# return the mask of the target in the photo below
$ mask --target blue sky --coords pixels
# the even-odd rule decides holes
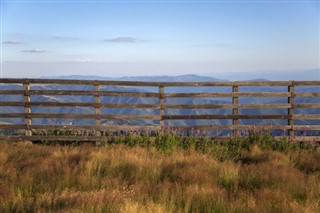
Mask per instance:
[[[135,75],[154,75],[197,74],[219,74],[229,72],[249,73],[270,70],[285,72],[289,70],[307,70],[320,68],[319,54],[319,1],[39,1],[1,1],[1,77],[37,77],[53,75],[66,75],[70,74],[97,75],[112,77]]]

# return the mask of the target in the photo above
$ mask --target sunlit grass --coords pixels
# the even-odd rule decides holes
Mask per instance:
[[[156,144],[146,146],[132,144],[110,143],[103,147],[98,147],[88,144],[77,146],[51,146],[39,145],[22,142],[18,143],[0,142],[0,212],[320,212],[320,148],[287,148],[281,152],[265,144],[255,143],[236,145],[232,142],[228,142],[211,144],[207,146],[191,142],[185,141],[175,138],[171,142],[164,150]]]

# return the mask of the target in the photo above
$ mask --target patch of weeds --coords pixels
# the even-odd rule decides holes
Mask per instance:
[[[297,191],[293,193],[292,196],[293,199],[300,203],[304,203],[307,199],[308,198],[307,193],[306,191]]]
[[[251,191],[253,192],[254,191],[262,188],[264,184],[259,175],[255,174],[242,174],[240,179],[239,182],[239,188]]]
[[[165,154],[171,154],[175,147],[179,144],[181,144],[181,136],[180,136],[176,134],[160,132],[158,132],[155,138],[155,144],[156,148]]]
[[[200,151],[204,153],[208,153],[210,145],[212,142],[210,138],[208,137],[204,137],[202,138],[201,138],[195,141],[195,150]]]
[[[179,162],[177,163],[172,163],[164,166],[161,171],[160,176],[160,180],[162,181],[167,180],[171,182],[180,182],[182,180],[181,175],[180,175],[178,170],[184,169],[187,165],[185,163]]]
[[[124,181],[129,185],[133,185],[136,182],[139,171],[139,167],[133,162],[122,161],[124,162],[120,162],[120,164],[114,167],[112,171],[113,171],[113,176],[117,178],[119,178]]]
[[[229,212],[226,208],[226,206],[222,203],[212,197],[209,197],[201,196],[199,197],[193,197],[191,201],[190,206],[188,210],[188,212],[208,212],[221,213],[225,213]]]
[[[267,161],[269,159],[269,155],[268,152],[264,151],[262,151],[258,145],[254,145],[250,147],[249,151],[245,150],[242,150],[241,155],[239,159],[239,163],[240,162],[243,164],[255,164]]]
[[[306,173],[320,172],[320,151],[314,151],[300,150],[300,151],[292,153],[290,156],[290,159],[294,166],[301,171],[305,172]]]
[[[218,183],[223,187],[229,192],[233,192],[238,188],[239,178],[239,167],[231,162],[224,162],[219,169],[218,174]]]

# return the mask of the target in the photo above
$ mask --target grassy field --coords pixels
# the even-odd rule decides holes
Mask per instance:
[[[294,212],[320,212],[320,148],[315,148],[311,146],[291,145],[267,146],[262,142],[251,142],[241,146],[231,141],[204,145],[206,141],[197,141],[193,137],[193,143],[179,142],[179,146],[172,143],[170,134],[167,138],[162,135],[162,139],[153,145],[147,146],[136,144],[114,143],[99,147],[88,144],[72,146],[33,144],[26,142],[13,143],[5,142],[0,142],[0,212],[153,212]]]

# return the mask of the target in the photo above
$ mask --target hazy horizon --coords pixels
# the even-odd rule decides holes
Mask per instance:
[[[181,75],[188,74],[219,76],[243,75],[238,77],[250,79],[246,74],[250,75],[254,78],[268,78],[273,73],[281,79],[292,73],[301,72],[301,76],[312,70],[313,80],[320,80],[320,74],[316,70],[320,71],[319,22],[319,1],[155,1],[40,1],[9,1],[3,0],[1,6],[1,77],[28,77],[33,78],[46,76],[73,75],[92,75],[112,77],[131,76]]]

